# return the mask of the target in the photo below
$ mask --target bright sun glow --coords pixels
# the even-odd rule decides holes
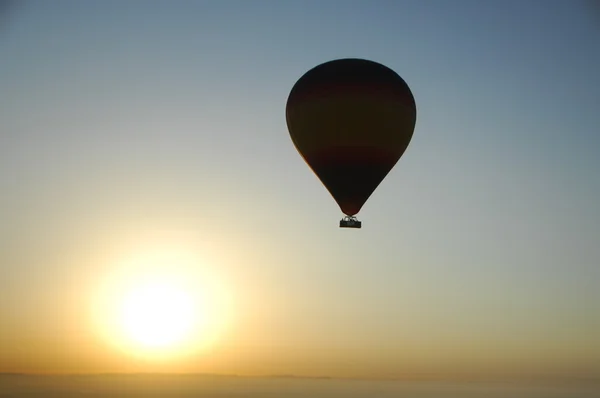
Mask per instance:
[[[211,347],[222,334],[228,318],[228,301],[223,287],[210,265],[190,254],[180,250],[151,250],[142,255],[132,257],[123,261],[106,278],[96,299],[95,321],[105,341],[110,343],[129,355],[158,359],[185,356]]]
[[[163,347],[183,341],[191,331],[195,317],[201,316],[194,307],[192,299],[188,293],[166,283],[157,281],[134,289],[128,294],[124,301],[122,315],[122,321],[126,332],[133,341],[148,347]]]

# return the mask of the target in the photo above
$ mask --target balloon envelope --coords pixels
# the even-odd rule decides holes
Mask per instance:
[[[305,73],[292,88],[286,105],[286,120],[291,139],[302,157],[332,195],[344,214],[354,217],[404,153],[412,137],[416,122],[416,104],[410,89],[404,80],[393,70],[376,62],[360,59],[338,59],[319,65]]]

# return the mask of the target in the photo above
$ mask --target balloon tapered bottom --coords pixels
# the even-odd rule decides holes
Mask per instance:
[[[346,216],[341,220],[340,221],[340,228],[361,228],[362,222],[357,219],[356,217],[352,216]]]

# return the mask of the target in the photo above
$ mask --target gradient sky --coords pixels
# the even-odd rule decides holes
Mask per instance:
[[[6,9],[0,31],[0,371],[60,372],[150,370],[258,374],[389,376],[427,372],[479,372],[600,374],[600,133],[600,16],[584,1],[127,1],[27,1]],[[339,230],[340,209],[294,149],[285,125],[285,103],[292,85],[308,68],[341,56],[375,59],[397,71],[409,84],[417,100],[418,118],[414,137],[407,152],[362,209],[362,230]],[[211,350],[167,365],[142,362],[108,346],[95,332],[89,307],[98,286],[122,259],[161,245],[182,246],[204,259],[203,266],[222,280],[231,297],[231,322]]]

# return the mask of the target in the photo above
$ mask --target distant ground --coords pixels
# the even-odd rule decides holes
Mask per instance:
[[[44,397],[51,398],[88,396],[101,398],[116,397],[180,397],[259,398],[282,398],[289,397],[324,398],[338,397],[350,398],[385,397],[432,398],[444,397],[469,398],[552,398],[562,397],[577,398],[597,398],[600,394],[600,383],[587,381],[501,382],[394,381],[380,381],[300,378],[283,376],[277,377],[245,377],[210,375],[127,374],[83,375],[40,375],[8,374],[0,374],[0,397]]]

